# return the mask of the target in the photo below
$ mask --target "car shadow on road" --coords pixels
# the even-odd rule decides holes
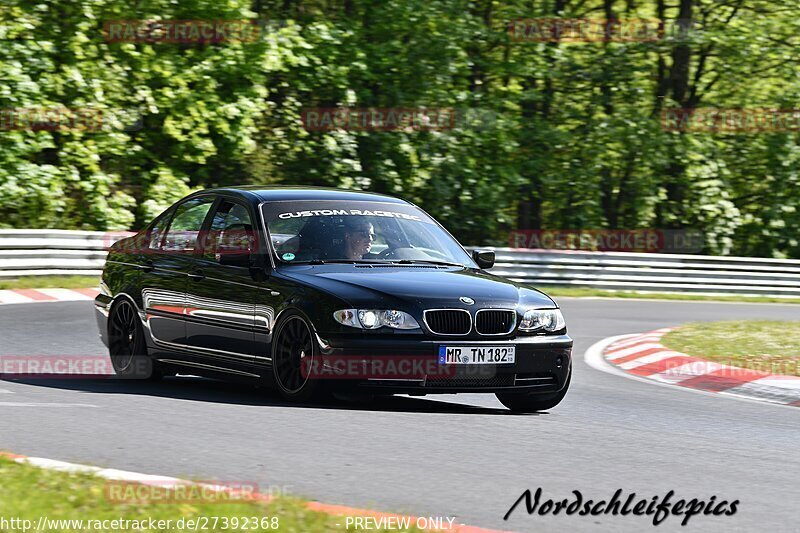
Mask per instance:
[[[194,376],[178,376],[165,378],[157,382],[125,379],[105,378],[86,379],[24,378],[4,381],[37,387],[84,392],[94,394],[124,394],[178,399],[191,401],[253,406],[307,409],[319,409],[446,414],[516,415],[505,408],[496,408],[457,403],[453,401],[459,396],[445,395],[449,402],[419,397],[393,396],[376,396],[372,398],[356,395],[338,395],[324,402],[304,403],[291,402],[282,398],[269,388],[245,383],[230,382]],[[540,416],[544,412],[528,416]]]

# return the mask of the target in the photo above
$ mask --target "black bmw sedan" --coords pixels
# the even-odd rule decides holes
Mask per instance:
[[[103,272],[100,295],[94,300],[99,330],[118,376],[156,378],[177,372],[263,380],[291,400],[305,400],[342,389],[372,393],[420,395],[467,392],[493,392],[511,411],[530,412],[552,408],[564,398],[570,383],[572,342],[557,304],[542,292],[486,272],[495,264],[493,250],[466,251],[439,223],[413,204],[384,195],[332,189],[241,187],[208,190],[192,194],[169,208],[142,231],[111,246]]]

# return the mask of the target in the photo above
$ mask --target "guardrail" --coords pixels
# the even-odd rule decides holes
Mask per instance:
[[[800,297],[800,261],[775,259],[690,255],[493,248],[498,259],[492,273],[538,287],[557,286],[581,287],[652,292],[672,292],[706,294],[736,294],[781,297]],[[121,232],[114,233],[58,230],[0,230],[0,279],[40,275],[100,275],[106,255],[105,248],[117,239],[131,233]]]
[[[554,286],[580,287],[651,292],[671,292],[705,294],[735,294],[780,297],[800,297],[800,261],[758,258],[613,252],[596,252],[495,248],[496,260],[492,273],[517,281],[525,282],[539,287]]]
[[[23,276],[52,275],[100,275],[107,253],[106,249],[114,240],[115,233],[80,231],[54,230],[0,230],[0,279],[5,279]],[[119,232],[120,239],[126,232]]]

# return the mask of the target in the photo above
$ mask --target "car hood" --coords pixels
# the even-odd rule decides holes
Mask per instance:
[[[432,268],[396,266],[365,267],[350,265],[300,265],[281,269],[282,274],[305,285],[323,290],[357,307],[378,308],[415,308],[420,309],[443,308],[458,308],[513,307],[520,305],[535,307],[554,307],[555,303],[549,297],[538,291],[512,281],[480,271],[457,268]],[[475,305],[467,305],[460,301],[461,296],[475,300]]]

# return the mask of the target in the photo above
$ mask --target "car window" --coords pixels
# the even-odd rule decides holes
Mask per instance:
[[[155,250],[160,249],[162,246],[167,227],[171,219],[172,213],[167,213],[158,220],[151,229],[148,238],[148,248]]]
[[[271,239],[278,259],[284,263],[296,263],[319,260],[328,261],[366,260],[371,262],[380,261],[420,261],[447,262],[464,265],[473,265],[472,261],[460,245],[425,213],[412,205],[359,201],[347,202],[337,201],[293,202],[280,202],[262,206]]]
[[[190,200],[178,206],[167,231],[162,250],[173,252],[192,252],[196,249],[199,232],[213,202],[213,197],[203,197]]]
[[[273,246],[279,256],[286,254],[296,254],[299,250],[299,237],[301,232],[309,219],[302,219],[296,218],[294,219],[285,219],[275,220],[269,227]]]
[[[220,203],[212,218],[207,239],[204,239],[204,247],[203,254],[204,258],[213,261],[219,261],[219,254],[224,252],[221,248],[228,250],[248,250],[252,248],[251,244],[254,240],[252,220],[248,211],[243,205],[231,202],[226,200]]]

